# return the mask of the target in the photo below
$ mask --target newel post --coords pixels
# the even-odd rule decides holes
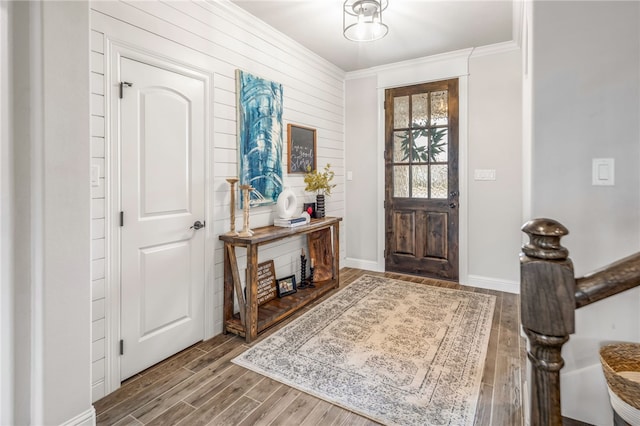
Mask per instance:
[[[561,354],[562,347],[574,330],[575,292],[575,282],[573,266],[568,256],[568,250],[560,244],[561,237],[568,234],[568,230],[559,222],[549,219],[532,219],[521,228],[530,238],[529,243],[524,245],[520,256],[521,270],[521,322],[529,341],[528,358],[531,364],[531,426],[560,426],[562,422],[560,395],[560,370],[564,364]]]

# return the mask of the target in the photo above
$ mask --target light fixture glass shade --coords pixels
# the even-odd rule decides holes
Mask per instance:
[[[353,41],[373,41],[383,38],[388,32],[388,26],[382,22],[382,13],[388,5],[388,0],[345,0],[343,7],[343,33],[346,38]]]

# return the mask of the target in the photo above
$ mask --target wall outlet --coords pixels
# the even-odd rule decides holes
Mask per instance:
[[[481,181],[495,181],[496,179],[496,170],[494,169],[475,169],[474,172],[474,180]]]

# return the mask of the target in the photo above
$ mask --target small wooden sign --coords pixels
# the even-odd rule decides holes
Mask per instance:
[[[258,305],[261,305],[275,298],[276,296],[276,286],[275,269],[273,259],[265,262],[258,264],[257,273],[257,297]]]

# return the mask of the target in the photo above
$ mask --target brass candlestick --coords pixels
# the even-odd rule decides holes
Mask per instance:
[[[236,178],[227,178],[226,180],[230,185],[231,196],[230,201],[231,202],[230,207],[230,232],[237,235],[235,228],[235,184],[240,179]]]
[[[238,235],[242,237],[248,237],[253,235],[253,232],[249,228],[249,208],[250,202],[249,193],[255,189],[249,185],[240,185],[240,188],[243,192],[243,229]]]

